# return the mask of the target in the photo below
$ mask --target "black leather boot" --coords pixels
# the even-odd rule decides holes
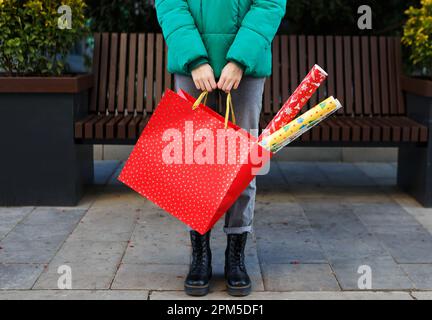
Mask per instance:
[[[228,239],[227,246],[225,253],[225,276],[227,285],[228,293],[233,296],[245,296],[250,294],[251,290],[251,281],[247,273],[244,260],[245,258],[244,251],[248,234],[246,232],[242,234],[229,234],[227,238]]]
[[[190,266],[190,270],[184,284],[185,291],[188,295],[197,296],[205,296],[209,291],[209,281],[212,275],[210,241],[210,231],[203,235],[202,235],[195,231],[190,231],[190,235],[192,246],[192,261]]]

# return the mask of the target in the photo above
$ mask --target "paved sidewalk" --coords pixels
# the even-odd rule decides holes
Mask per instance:
[[[247,266],[255,287],[251,299],[432,299],[432,209],[425,209],[409,196],[399,191],[395,186],[396,168],[395,164],[299,163],[273,161],[270,174],[258,178],[255,231],[247,247]],[[73,208],[43,207],[0,208],[0,299],[65,299],[187,299],[182,290],[184,278],[188,268],[190,248],[188,235],[183,225],[148,201],[121,185],[116,179],[122,164],[115,161],[96,162],[96,181],[78,206]],[[219,222],[212,235],[212,247],[214,254],[214,278],[208,299],[227,299],[223,277],[223,254],[226,240]],[[372,290],[367,291],[358,289],[358,267],[368,265],[372,273]],[[58,290],[59,267],[66,265],[72,269],[72,290]]]

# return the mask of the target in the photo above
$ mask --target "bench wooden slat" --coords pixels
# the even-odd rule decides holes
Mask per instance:
[[[91,119],[84,123],[84,138],[87,139],[92,139],[95,137],[95,133],[94,128],[95,123],[102,119],[106,117],[105,115],[97,115],[97,116]]]
[[[341,118],[341,121],[347,126],[351,129],[351,140],[355,142],[364,141],[363,139],[362,141],[362,132],[361,128],[358,124],[353,121],[353,118],[343,117],[345,118]]]
[[[330,131],[331,129],[327,122],[325,121],[320,123],[321,131],[321,141],[328,142],[326,141],[330,141]]]
[[[100,33],[95,33],[94,36],[94,41],[93,62],[93,66],[92,66],[94,78],[93,88],[91,94],[91,98],[89,108],[90,112],[95,112],[97,108],[96,109],[97,104],[97,100],[99,93],[98,89],[99,87],[98,82],[99,84],[99,71],[100,57],[101,35]]]
[[[149,33],[147,36],[147,52],[146,56],[147,60],[146,79],[146,111],[150,113],[153,109],[154,79],[154,38],[155,38],[153,33]]]
[[[381,127],[374,122],[372,118],[364,118],[364,122],[365,120],[371,128],[372,134],[372,141],[377,142],[381,141],[381,137],[382,133]]]
[[[379,61],[380,73],[380,78],[381,98],[381,115],[389,115],[389,102],[388,89],[389,85],[388,80],[388,69],[387,52],[386,37],[380,37],[379,40],[380,62]]]
[[[370,40],[371,50],[371,75],[370,79],[372,88],[372,99],[373,115],[378,115],[382,113],[380,111],[381,109],[380,92],[379,87],[380,89],[379,68],[378,44],[378,40],[376,36],[372,36]]]
[[[360,48],[360,40],[358,36],[354,36],[352,40],[353,46],[353,50],[354,80],[354,102],[355,100],[354,112],[357,116],[363,113],[362,103],[362,82],[361,71],[362,65],[361,67]]]
[[[294,92],[299,82],[298,79],[298,72],[299,74],[298,65],[298,61],[297,63],[298,55],[297,36],[291,35],[289,37],[290,63],[290,73],[291,93],[293,93]]]
[[[280,101],[280,46],[279,37],[276,37],[272,44],[272,60],[273,70],[271,79],[272,89],[272,111],[275,115],[281,106]]]
[[[387,38],[387,44],[388,52],[387,50],[388,72],[389,80],[390,110],[390,114],[394,115],[398,114],[397,96],[396,89],[396,78],[395,69],[396,65],[395,60],[394,44],[392,40],[392,38]]]
[[[371,131],[372,131],[371,126],[366,122],[368,121],[361,121],[364,119],[355,118],[351,118],[351,121],[356,125],[360,127],[361,133],[361,141],[366,142],[372,141],[371,140],[371,136],[372,138]]]
[[[141,120],[142,120],[143,117],[144,116],[139,115],[135,117],[131,119],[132,120],[128,123],[127,130],[127,135],[128,139],[136,139],[138,136],[138,129],[139,131],[138,125]],[[147,116],[145,115],[144,115],[145,118]]]
[[[314,141],[319,141],[321,137],[321,134],[322,128],[320,124],[317,124],[319,125],[315,125],[310,131],[311,131],[311,140]]]
[[[105,131],[106,123],[107,123],[115,116],[111,114],[109,115],[104,117],[97,122],[95,124],[95,138],[98,139],[104,139],[105,137]]]
[[[107,96],[106,94],[108,71],[108,63],[109,45],[109,41],[110,37],[108,33],[103,33],[102,36],[101,57],[100,68],[99,91],[100,92],[98,104],[98,111],[103,112],[106,110],[106,100]]]
[[[118,60],[118,33],[111,33],[110,54],[110,65],[108,85],[108,113],[115,113],[116,103],[116,88],[117,74],[118,66],[117,62]]]
[[[376,125],[381,129],[381,139],[380,141],[386,142],[390,142],[391,140],[391,129],[389,125],[388,124],[381,121],[382,117],[379,118],[370,118],[369,122],[370,121]]]
[[[76,121],[74,125],[74,134],[75,138],[79,138],[80,139],[84,138],[84,125],[87,121],[91,121],[92,119],[96,117],[95,113],[87,116],[83,119]]]
[[[149,119],[148,115],[147,117],[143,117],[139,123],[138,125],[139,135],[141,134],[147,124],[149,120]]]
[[[402,78],[399,76],[403,74],[402,69],[402,62],[401,43],[401,39],[398,37],[394,37],[393,40],[394,41],[395,53],[396,83],[397,105],[398,103],[398,114],[405,114],[405,107],[402,89],[401,79]]]
[[[117,86],[118,95],[117,104],[117,108],[118,112],[123,113],[125,105],[125,92],[126,80],[127,50],[128,34],[122,33],[120,36],[120,44],[119,67],[119,77]]]
[[[108,139],[114,139],[116,136],[116,124],[124,118],[124,115],[115,115],[111,120],[106,123],[106,127],[105,138]]]
[[[316,38],[317,43],[316,48],[317,46],[317,59],[318,65],[319,65],[324,68],[325,68],[326,62],[325,64],[324,43],[324,37],[322,36],[317,36],[317,40]],[[323,83],[318,90],[318,102],[320,102],[324,100],[325,99],[326,83]]]
[[[129,113],[134,112],[135,106],[135,92],[136,70],[136,59],[137,37],[137,33],[131,33],[129,39],[129,52],[128,65],[127,88],[127,110]]]
[[[162,34],[157,34],[156,37],[156,56],[155,77],[155,83],[156,81],[155,90],[155,104],[159,103],[160,99],[161,100],[163,88],[162,89],[163,83],[163,69],[164,65],[163,60],[163,38]]]
[[[335,50],[336,68],[335,73],[336,71],[336,95],[337,97],[340,101],[343,106],[345,101],[344,82],[344,76],[343,51],[343,40],[341,36],[336,36],[335,39]],[[343,108],[342,108],[337,111],[337,114],[344,114],[344,112]]]
[[[284,103],[289,97],[290,96],[289,91],[289,59],[288,40],[288,36],[286,35],[282,35],[280,40],[281,44],[281,71],[282,77],[281,81],[282,93],[282,103]]]
[[[164,64],[165,75],[164,78],[165,84],[164,89],[168,88],[172,89],[174,88],[173,83],[172,74],[169,73],[167,68],[168,64],[168,48],[164,41],[164,53],[165,57]]]
[[[327,82],[327,96],[334,96],[336,95],[335,88],[335,71],[334,64],[335,66],[334,57],[334,37],[332,36],[326,36],[326,70],[328,74]]]
[[[348,115],[352,115],[354,113],[353,106],[353,83],[352,66],[352,62],[351,37],[347,36],[343,36],[344,52],[344,57],[343,61],[344,69],[344,79],[345,81],[344,85],[345,89],[345,97],[343,106],[344,114]],[[340,78],[338,81],[342,81]]]
[[[137,113],[143,113],[144,109],[144,92],[145,88],[144,83],[145,75],[144,77],[145,71],[145,34],[141,33],[138,37],[138,51],[137,74],[137,98],[136,109]]]
[[[390,122],[388,117],[383,117],[379,119],[381,123],[387,124],[391,131],[391,141],[396,142],[400,142],[401,140],[401,128],[397,125],[395,125],[391,120]]]
[[[343,119],[337,118],[336,117],[337,124],[338,122],[341,127],[342,141],[345,142],[351,141],[352,139],[352,128],[343,121]]]
[[[296,88],[302,79],[306,76],[308,71],[307,68],[307,61],[306,41],[306,37],[303,35],[299,35],[301,36],[298,36],[298,50],[299,66],[298,64],[299,76],[298,81],[295,86]]]
[[[392,127],[399,131],[398,135],[399,139],[399,141],[406,142],[410,141],[411,133],[410,127],[405,124],[400,117],[390,117],[385,120],[394,125]]]
[[[316,59],[315,36],[308,36],[307,39],[308,62],[307,64],[309,69],[316,63]],[[308,109],[309,109],[314,106],[318,103],[317,98],[317,94],[314,94],[308,103]]]
[[[363,91],[362,95],[363,99],[363,114],[368,115],[372,114],[371,97],[371,86],[370,88],[371,80],[371,74],[369,54],[370,54],[369,37],[362,37],[361,40],[362,60],[361,58],[362,81],[362,85]]]
[[[133,119],[134,116],[132,115],[126,115],[122,120],[117,123],[117,133],[116,135],[118,139],[126,139],[127,137],[127,130],[129,122]]]
[[[336,118],[335,117],[331,117],[326,120],[326,122],[331,129],[331,141],[332,141],[336,142],[341,140],[341,129],[340,125],[336,122]]]

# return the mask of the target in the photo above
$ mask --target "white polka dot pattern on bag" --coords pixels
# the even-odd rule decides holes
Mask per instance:
[[[162,152],[169,142],[162,140],[165,131],[171,129],[178,129],[182,134],[182,141],[178,141],[185,149],[185,129],[186,123],[192,121],[194,129],[209,129],[215,138],[218,130],[224,130],[224,118],[209,108],[201,107],[192,111],[192,103],[183,99],[171,90],[167,90],[143,132],[124,167],[118,179],[200,233],[206,232],[216,221],[221,215],[218,209],[244,162],[248,159],[249,148],[236,148],[236,163],[185,164],[184,151],[182,164],[167,164],[163,161]],[[233,135],[239,140],[246,135],[239,131],[230,129],[228,135]],[[202,143],[200,140],[193,143],[194,148]],[[248,177],[251,181],[253,176]]]

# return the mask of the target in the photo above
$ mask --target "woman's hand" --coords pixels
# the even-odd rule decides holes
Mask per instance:
[[[203,64],[191,71],[192,78],[194,82],[196,87],[198,90],[212,92],[212,90],[216,89],[217,85],[215,79],[213,70],[209,64]]]
[[[239,85],[243,75],[243,70],[236,63],[232,62],[228,62],[224,68],[223,69],[219,80],[217,86],[220,90],[222,90],[227,93],[231,91],[233,89],[237,89]]]

